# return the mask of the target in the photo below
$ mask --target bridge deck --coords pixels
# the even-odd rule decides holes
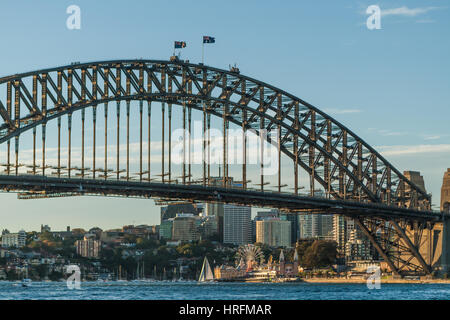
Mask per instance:
[[[226,188],[214,186],[172,184],[164,183],[130,181],[68,178],[62,178],[26,175],[13,176],[9,175],[0,175],[0,189],[13,192],[28,191],[54,193],[64,193],[84,195],[118,196],[167,199],[206,202],[218,202],[259,207],[270,207],[283,209],[292,212],[309,212],[327,214],[341,214],[349,216],[363,216],[378,217],[386,219],[399,218],[437,222],[450,217],[448,213],[432,211],[421,211],[382,204],[330,199],[265,191],[245,190],[238,188]]]

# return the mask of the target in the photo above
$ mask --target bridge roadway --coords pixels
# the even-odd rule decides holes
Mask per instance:
[[[0,175],[0,189],[9,192],[21,192],[25,191],[53,193],[61,193],[85,195],[118,196],[165,199],[176,200],[205,202],[209,201],[251,206],[279,208],[292,212],[310,212],[326,214],[340,214],[348,216],[368,217],[372,218],[376,217],[389,220],[394,218],[427,222],[438,222],[450,218],[450,213],[431,211],[422,211],[377,203],[358,202],[347,200],[339,200],[267,191],[246,190],[234,187],[205,186],[193,184],[189,185],[135,181],[65,178],[39,176],[31,175]]]

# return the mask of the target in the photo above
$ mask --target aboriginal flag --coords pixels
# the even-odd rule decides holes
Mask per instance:
[[[215,38],[210,36],[203,36],[203,43],[215,43]]]
[[[182,41],[175,41],[174,44],[174,48],[177,49],[185,48],[186,46],[186,42]]]

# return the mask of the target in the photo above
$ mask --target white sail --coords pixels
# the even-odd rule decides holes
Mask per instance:
[[[205,257],[200,276],[198,281],[201,282],[214,280],[214,275],[211,268],[209,263],[206,257]]]

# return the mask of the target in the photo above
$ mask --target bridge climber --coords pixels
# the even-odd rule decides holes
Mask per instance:
[[[92,194],[106,196],[144,197],[172,201],[211,201],[278,208],[294,214],[309,212],[320,214],[340,214],[353,219],[394,274],[429,274],[438,267],[430,242],[436,229],[450,214],[431,211],[431,196],[408,179],[373,148],[349,129],[319,109],[299,98],[267,83],[242,75],[237,68],[226,70],[174,59],[170,61],[154,60],[120,60],[80,63],[8,76],[0,79],[0,189],[17,192],[21,198]],[[231,162],[230,133],[232,128],[241,130],[241,138],[237,153],[242,162],[237,165]],[[265,145],[275,147],[276,169],[272,177],[266,176]],[[217,157],[211,138],[213,128],[223,135],[218,165],[211,162],[211,157]],[[174,122],[180,123],[182,148],[174,156]],[[255,152],[259,154],[258,174],[251,170],[249,160]],[[196,118],[200,119],[200,139],[192,139]],[[257,151],[249,141],[252,134],[263,141]],[[97,136],[98,116],[103,116],[104,135]],[[305,180],[310,189],[308,194],[299,193]],[[111,130],[115,133],[113,145],[108,143]],[[200,152],[191,152],[195,144],[200,144]],[[324,192],[325,197],[316,196],[318,188]],[[135,130],[138,142],[130,141]],[[154,157],[155,149],[161,153],[159,160]],[[161,141],[151,141],[156,132]],[[21,152],[21,144],[29,148]],[[177,166],[180,176],[173,173]],[[108,107],[115,103],[115,111]]]

